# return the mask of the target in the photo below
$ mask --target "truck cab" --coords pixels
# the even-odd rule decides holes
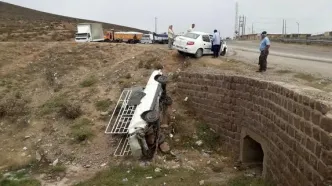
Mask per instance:
[[[76,33],[75,37],[75,41],[78,42],[89,42],[91,41],[91,37],[90,33]]]
[[[153,42],[153,35],[151,34],[143,34],[141,41],[141,43],[146,44],[152,44]]]
[[[81,23],[77,25],[77,32],[75,35],[75,41],[78,42],[97,42],[104,41],[104,35],[103,31],[102,24],[98,23]]]

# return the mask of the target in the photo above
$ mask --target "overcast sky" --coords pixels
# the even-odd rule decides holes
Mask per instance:
[[[36,0],[4,0],[7,2],[47,12],[73,17],[88,19],[128,26],[154,31],[154,18],[158,17],[158,32],[163,32],[167,31],[168,25],[173,24],[175,33],[182,32],[188,29],[192,22],[196,24],[196,30],[208,32],[212,32],[215,28],[220,30],[222,36],[232,36],[234,32],[235,14],[235,0],[206,0],[202,1],[194,0],[115,0]],[[287,32],[297,33],[298,27],[296,22],[299,22],[300,28],[300,32],[313,33],[320,33],[328,30],[332,30],[332,0],[317,0],[313,1],[293,0],[238,0],[239,4],[239,14],[247,17],[246,33],[252,33],[252,23],[254,26],[254,32],[260,32],[265,30],[269,33],[281,33],[282,29],[282,20],[287,19]]]

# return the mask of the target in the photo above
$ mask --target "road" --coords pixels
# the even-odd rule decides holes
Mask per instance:
[[[268,63],[270,67],[279,67],[297,71],[322,75],[320,76],[332,78],[332,47],[315,46],[299,45],[292,44],[272,43],[268,59]],[[227,41],[230,51],[231,57],[249,63],[258,63],[258,59],[259,53],[258,51],[259,41]]]

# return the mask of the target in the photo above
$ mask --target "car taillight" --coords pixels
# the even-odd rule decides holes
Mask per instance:
[[[191,41],[189,41],[188,40],[187,45],[194,45],[195,43]]]

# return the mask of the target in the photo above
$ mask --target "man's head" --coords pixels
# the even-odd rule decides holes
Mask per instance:
[[[173,25],[170,25],[169,28],[172,29],[173,27]]]
[[[215,29],[214,32],[215,33],[218,31]]]
[[[261,34],[261,38],[263,39],[267,36],[267,32],[265,31],[264,30]]]
[[[192,28],[195,28],[195,24],[192,24]]]

